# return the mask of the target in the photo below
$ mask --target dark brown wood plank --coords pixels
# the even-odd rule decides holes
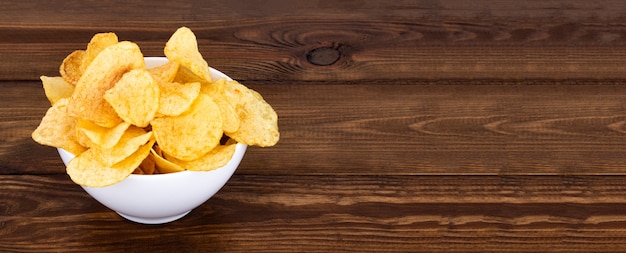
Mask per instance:
[[[580,1],[532,1],[528,3],[511,0],[468,4],[463,1],[433,1],[426,3],[405,1],[395,4],[376,1],[361,1],[339,4],[322,1],[282,1],[258,2],[253,11],[237,4],[226,4],[219,1],[174,1],[157,5],[147,2],[68,2],[51,4],[47,1],[6,1],[1,4],[0,21],[0,79],[5,80],[33,80],[42,74],[51,75],[55,73],[61,60],[73,50],[84,48],[94,32],[117,32],[121,39],[138,42],[147,56],[160,56],[165,42],[176,28],[183,25],[191,27],[197,34],[201,51],[211,65],[241,80],[304,80],[334,82],[350,80],[476,79],[566,79],[570,78],[605,79],[626,79],[624,40],[620,39],[626,35],[626,20],[621,14],[625,8],[622,1],[595,1],[591,4]]]
[[[248,161],[263,164],[263,168],[279,173],[281,164],[289,164],[291,169],[302,168],[301,173],[366,173],[453,174],[620,174],[624,172],[623,154],[624,150],[623,111],[625,90],[623,85],[469,85],[328,85],[256,86],[276,108],[281,118],[283,138],[278,147],[251,152]]]
[[[626,163],[624,159],[626,131],[626,86],[617,84],[575,85],[543,84],[531,85],[512,84],[492,85],[400,85],[383,83],[375,85],[325,85],[296,83],[291,85],[247,84],[261,93],[279,114],[279,125],[282,136],[278,145],[270,148],[250,148],[238,172],[245,174],[386,174],[409,175],[432,174],[483,174],[487,175],[508,174],[569,174],[573,175],[626,174]],[[35,129],[48,106],[39,83],[1,82],[0,109],[3,116],[0,122],[0,162],[3,174],[24,173],[63,173],[63,168],[54,149],[40,146],[31,140],[30,133]]]
[[[151,1],[6,1],[0,2],[0,240],[0,252],[469,252],[626,252],[626,144],[626,2],[617,0],[584,1],[452,0],[414,1],[336,1],[318,0],[188,1],[174,0],[156,4]],[[49,105],[38,80],[40,75],[56,75],[61,61],[72,50],[84,48],[94,32],[114,31],[123,40],[137,41],[146,56],[161,56],[165,41],[180,25],[192,28],[198,37],[199,47],[209,64],[262,93],[280,115],[281,142],[272,148],[250,148],[237,172],[220,193],[182,219],[166,225],[140,225],[125,220],[90,198],[80,187],[72,183],[54,149],[36,144],[29,137]]]
[[[182,219],[165,225],[141,225],[124,220],[92,199],[65,176],[16,176],[0,176],[0,251],[47,252],[105,251],[110,252],[139,252],[175,249],[182,251],[275,252],[357,252],[388,251],[399,252],[466,251],[495,252],[509,251],[520,252],[537,251],[582,252],[596,251],[617,252],[625,250],[626,234],[623,210],[626,206],[624,177],[606,176],[525,176],[521,177],[487,176],[254,176],[236,175],[217,195]]]

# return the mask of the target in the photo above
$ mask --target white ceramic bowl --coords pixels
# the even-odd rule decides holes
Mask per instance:
[[[92,197],[124,218],[138,223],[151,224],[160,224],[174,221],[183,217],[193,209],[204,203],[222,188],[234,173],[245,153],[247,146],[239,143],[231,160],[223,167],[208,172],[186,171],[166,174],[146,175],[139,175],[133,174],[124,180],[113,185],[101,188],[81,187]],[[157,66],[167,62],[167,58],[159,57],[146,57],[146,63],[148,67]],[[74,156],[70,153],[62,149],[58,149],[60,155],[66,166]],[[211,69],[211,74],[214,79],[229,78],[217,70]]]
[[[121,216],[134,222],[148,224],[160,224],[174,221],[183,217],[193,209],[199,206],[208,200],[223,187],[233,174],[241,161],[247,148],[246,144],[236,144],[236,151],[228,164],[220,168],[208,172],[186,171],[166,174],[144,175],[131,174],[127,179],[110,186],[98,188],[81,187],[91,196],[102,204],[116,212]],[[58,149],[63,162],[67,165],[72,158],[72,154],[62,149]]]

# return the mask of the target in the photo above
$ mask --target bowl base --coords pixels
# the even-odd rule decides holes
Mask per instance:
[[[173,216],[166,217],[152,218],[148,218],[138,217],[132,216],[117,212],[117,214],[126,219],[137,223],[148,224],[162,224],[174,221],[179,219],[187,215],[191,210],[181,214]]]

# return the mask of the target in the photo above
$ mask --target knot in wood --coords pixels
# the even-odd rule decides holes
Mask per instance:
[[[319,47],[321,48],[316,48],[308,52],[306,56],[307,60],[312,64],[320,66],[326,66],[331,65],[337,62],[341,58],[341,53],[338,49],[329,47]]]

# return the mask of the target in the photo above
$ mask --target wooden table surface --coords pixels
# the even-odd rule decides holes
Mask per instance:
[[[624,1],[481,1],[327,1],[256,0],[252,1],[12,1],[0,2],[0,252],[461,252],[548,251],[571,252],[626,252],[626,11]],[[181,220],[162,225],[142,225],[125,220],[90,197],[70,180],[55,149],[36,144],[30,137],[49,105],[38,78],[42,75],[57,75],[60,62],[73,50],[84,48],[93,34],[110,31],[139,44],[145,56],[163,56],[162,49],[169,36],[182,25],[196,32],[200,50],[209,64],[261,93],[278,113],[282,140],[272,148],[249,148],[237,172],[220,192]]]

